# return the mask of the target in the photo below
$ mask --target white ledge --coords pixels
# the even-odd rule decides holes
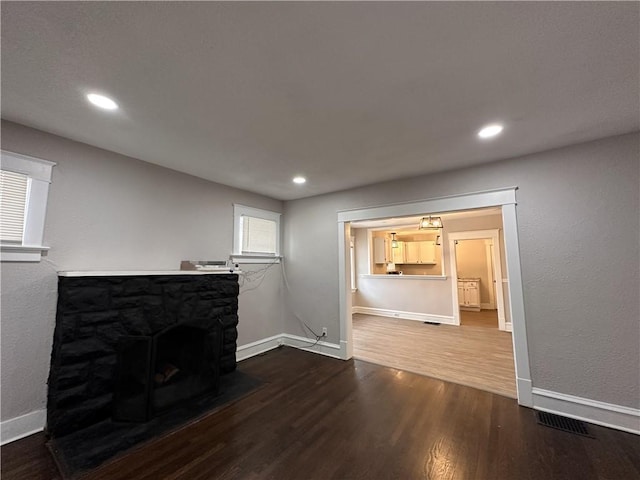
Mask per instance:
[[[445,276],[429,275],[412,275],[378,274],[361,274],[357,277],[369,279],[372,278],[378,279],[405,280],[445,280],[449,277]]]
[[[4,262],[40,262],[42,252],[46,252],[49,248],[48,246],[34,245],[1,244],[0,247],[0,259]]]
[[[167,275],[201,275],[224,274],[242,274],[240,270],[231,271],[230,269],[221,270],[175,270],[155,271],[151,270],[147,271],[143,270],[137,271],[62,271],[58,272],[58,275],[64,277],[105,276],[144,276]]]

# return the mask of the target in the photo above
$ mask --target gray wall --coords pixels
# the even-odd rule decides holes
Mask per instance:
[[[381,184],[285,203],[285,249],[287,273],[298,315],[314,327],[328,326],[328,341],[339,342],[337,211],[515,186],[519,187],[517,209],[527,328],[533,386],[554,391],[636,408],[640,406],[640,354],[639,261],[640,255],[639,222],[639,135],[635,133],[472,168]],[[285,333],[303,334],[300,324],[285,310]]]
[[[232,202],[282,212],[282,202],[210,182],[8,122],[2,122],[2,149],[57,162],[50,191],[45,230],[45,244],[52,248],[41,263],[2,263],[1,313],[2,409],[0,419],[5,420],[46,407],[46,386],[53,333],[57,295],[57,270],[177,270],[182,259],[227,259],[232,250],[233,218]],[[256,290],[257,281],[242,286],[239,302],[239,345],[282,333],[281,284],[280,265],[267,270],[265,281]]]

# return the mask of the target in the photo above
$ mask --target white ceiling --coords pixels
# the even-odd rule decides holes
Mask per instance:
[[[639,129],[639,2],[428,3],[150,2],[2,2],[2,114],[3,118],[194,175],[281,199],[293,199],[393,179],[484,163]],[[122,108],[114,113],[99,111],[85,103],[84,93],[96,90],[112,95]],[[474,134],[483,124],[496,121],[505,122],[504,135],[492,141],[479,141]],[[290,179],[299,173],[309,178],[306,185],[294,185]]]

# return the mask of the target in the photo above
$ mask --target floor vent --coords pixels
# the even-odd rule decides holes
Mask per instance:
[[[581,421],[561,416],[546,412],[535,411],[537,422],[542,425],[561,430],[563,431],[593,438],[593,436],[588,431],[585,423]]]

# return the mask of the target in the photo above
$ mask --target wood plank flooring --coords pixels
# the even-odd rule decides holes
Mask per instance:
[[[460,323],[464,326],[477,326],[497,329],[499,325],[498,320],[497,310],[481,310],[480,312],[460,310]]]
[[[360,314],[353,314],[354,357],[363,360],[489,391],[513,398],[517,397],[511,333],[489,328],[474,326],[426,325],[421,322]]]
[[[593,440],[537,425],[532,410],[518,406],[514,400],[482,391],[356,360],[342,361],[285,347],[240,363],[243,372],[263,378],[267,386],[223,409],[89,473],[85,478],[93,480],[224,479],[262,479],[293,480],[336,479],[529,480],[552,479],[572,480],[611,479],[635,479],[640,477],[640,446],[638,436],[590,425]],[[2,447],[2,480],[48,479],[57,478],[43,445],[43,435],[39,434]]]

